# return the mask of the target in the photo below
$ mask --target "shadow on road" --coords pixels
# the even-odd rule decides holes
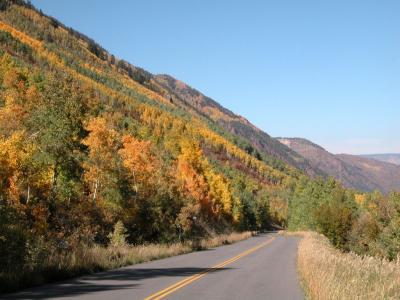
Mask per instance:
[[[25,290],[15,294],[4,295],[0,295],[0,299],[42,299],[58,297],[61,298],[97,292],[114,290],[131,289],[140,285],[139,281],[146,279],[158,277],[181,277],[190,276],[210,269],[206,268],[193,268],[187,267],[185,268],[153,268],[143,269],[125,268],[107,272],[94,274],[63,282],[46,285],[39,287]],[[213,269],[213,272],[218,272],[230,269],[230,268]]]

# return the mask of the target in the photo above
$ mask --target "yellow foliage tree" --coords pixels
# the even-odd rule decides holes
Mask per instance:
[[[31,158],[35,150],[34,144],[30,143],[23,131],[17,131],[8,138],[0,138],[0,162],[1,188],[1,193],[7,196],[14,206],[21,208],[23,204],[29,202],[31,186],[35,184],[33,181],[34,177],[30,169]],[[21,203],[21,198],[25,198],[25,203]],[[46,170],[41,170],[42,174]]]
[[[86,129],[91,133],[82,141],[89,149],[89,157],[88,162],[84,164],[85,172],[85,181],[89,184],[92,195],[93,201],[97,199],[99,194],[99,190],[103,184],[103,186],[107,185],[109,182],[107,175],[110,171],[116,168],[115,155],[118,151],[119,137],[116,131],[108,127],[105,118],[99,117],[90,120],[86,127]]]
[[[218,174],[212,169],[207,161],[205,163],[205,177],[207,181],[209,188],[209,196],[212,202],[212,207],[214,214],[219,215],[223,213],[226,215],[231,215],[232,211],[232,207],[233,199],[232,194],[229,188],[229,185],[227,181],[222,175]]]
[[[180,183],[182,190],[185,195],[190,196],[200,204],[202,208],[207,210],[215,216],[219,216],[222,214],[231,215],[233,199],[227,180],[221,175],[214,171],[208,161],[203,155],[203,153],[198,143],[192,141],[184,140],[181,145],[181,153],[178,157],[177,172],[177,177]]]

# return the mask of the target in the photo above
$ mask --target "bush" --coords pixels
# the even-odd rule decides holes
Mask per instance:
[[[113,232],[109,234],[110,244],[110,245],[114,247],[118,247],[125,246],[126,244],[126,239],[129,235],[127,234],[127,230],[122,222],[123,221],[119,221],[115,224],[114,229],[114,231]]]
[[[16,269],[20,269],[24,264],[26,253],[26,246],[27,236],[25,232],[23,231],[21,221],[17,219],[17,213],[11,208],[5,205],[4,201],[0,199],[0,273],[1,273]]]
[[[326,236],[331,242],[334,246],[338,248],[343,249],[347,248],[348,236],[352,226],[352,213],[351,209],[342,203],[334,203],[332,204],[323,204],[316,210],[315,214],[315,218],[317,223],[317,227],[318,231]]]

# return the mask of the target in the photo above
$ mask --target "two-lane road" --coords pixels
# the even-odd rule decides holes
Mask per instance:
[[[108,299],[224,299],[303,299],[303,294],[299,284],[296,268],[296,261],[298,238],[284,236],[276,234],[263,234],[234,244],[159,260],[86,276],[68,281],[47,285],[6,296],[7,299],[91,299],[99,300]]]

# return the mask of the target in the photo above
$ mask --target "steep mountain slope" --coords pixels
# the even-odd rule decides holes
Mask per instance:
[[[327,151],[321,147],[305,139],[297,138],[279,138],[280,142],[286,145],[310,161],[313,167],[320,169],[327,174],[334,177],[343,183],[346,187],[358,189],[364,191],[370,191],[378,189],[385,193],[400,189],[400,167],[393,164],[381,162],[375,160],[352,155],[335,155]]]
[[[256,137],[249,140],[224,128],[214,117],[219,112],[265,138],[270,138],[250,124],[214,103],[207,105],[216,110],[204,111],[175,93],[158,78],[146,71],[113,56],[91,39],[35,9],[27,0],[0,0],[0,292],[7,287],[16,288],[26,283],[26,273],[35,278],[34,283],[94,270],[102,270],[100,266],[84,262],[75,263],[74,257],[83,257],[81,253],[93,253],[90,249],[125,248],[126,244],[155,243],[169,243],[212,236],[231,231],[260,230],[287,224],[289,200],[298,183],[305,184],[311,181],[302,171],[281,161],[277,151],[267,151],[270,145],[291,153],[287,147],[272,141],[261,152]],[[103,256],[120,258],[127,254],[107,254]],[[98,257],[86,260],[97,263]],[[55,270],[56,276],[48,271]]]
[[[229,132],[239,137],[243,140],[249,142],[255,149],[248,148],[249,153],[257,151],[272,157],[283,161],[288,164],[305,171],[311,176],[322,175],[321,170],[315,169],[310,165],[308,161],[289,148],[279,142],[255,126],[242,116],[238,115],[223,107],[215,101],[184,83],[168,75],[156,75],[152,79],[164,88],[169,91],[171,97],[178,100],[184,107],[188,107],[203,116],[215,122]]]
[[[387,193],[394,190],[399,191],[400,189],[400,166],[393,164],[380,161],[374,159],[366,158],[355,155],[340,154],[336,156],[346,163],[352,166],[361,170],[365,177],[368,177],[372,182],[376,183],[383,192]]]
[[[82,236],[106,244],[111,229],[120,219],[128,228],[130,242],[173,240],[185,234],[202,234],[235,228],[245,229],[267,227],[273,222],[283,224],[291,187],[305,175],[302,171],[281,161],[277,151],[267,151],[269,146],[297,155],[285,146],[281,145],[240,117],[234,115],[211,100],[204,110],[171,90],[160,78],[113,56],[91,39],[37,10],[24,0],[0,0],[0,175],[0,206],[7,198],[7,207],[21,214],[20,219],[30,216],[26,223],[32,232],[49,235],[49,241],[60,232],[63,237],[71,243],[78,243]],[[215,118],[215,112],[240,123],[270,141],[261,152],[256,138],[249,140],[224,128]],[[87,209],[86,220],[72,219]],[[196,224],[189,222],[195,216]],[[39,225],[50,230],[37,229]]]
[[[132,90],[139,90],[148,97],[153,98],[165,105],[188,113],[206,121],[215,131],[226,136],[231,141],[251,155],[260,158],[261,154],[268,163],[276,168],[283,170],[286,164],[302,170],[311,176],[322,175],[319,170],[314,170],[308,161],[289,148],[280,143],[242,117],[234,114],[214,101],[182,82],[168,75],[154,75],[123,60],[118,59],[104,49],[94,41],[83,34],[65,26],[57,20],[39,12],[46,20],[46,26],[34,22],[31,27],[26,24],[20,24],[22,20],[8,20],[32,37],[41,41],[51,55],[56,54],[63,64],[82,75],[87,76],[100,83],[132,95]],[[30,5],[21,0],[2,0],[1,6],[5,9],[12,6],[12,3],[33,9]],[[67,43],[62,40],[64,34],[68,34],[74,38]]]
[[[384,162],[400,165],[400,154],[395,153],[392,153],[388,154],[376,154],[361,155],[359,156],[369,158]]]

